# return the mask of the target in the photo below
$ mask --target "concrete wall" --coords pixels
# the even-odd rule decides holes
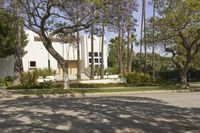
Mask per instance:
[[[14,56],[9,56],[6,58],[0,58],[0,77],[4,78],[8,76],[14,76]]]
[[[92,80],[87,80],[79,81],[80,83],[89,84],[107,84],[111,83],[115,84],[122,83],[126,83],[126,80],[122,78],[117,78],[119,79],[106,79]]]

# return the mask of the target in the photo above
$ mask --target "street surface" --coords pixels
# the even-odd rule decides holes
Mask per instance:
[[[0,133],[200,133],[200,92],[188,93],[156,93],[136,94],[129,96],[122,96],[79,98],[22,98],[6,100],[0,99]]]

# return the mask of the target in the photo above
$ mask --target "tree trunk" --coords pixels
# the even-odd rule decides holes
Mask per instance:
[[[101,52],[101,70],[100,79],[104,79],[104,40],[105,30],[105,26],[103,22],[102,27],[102,39]]]
[[[128,32],[127,35],[128,33],[127,38],[128,36],[127,41],[127,72],[131,72],[132,66],[132,45],[130,50],[130,46],[131,44],[130,37],[131,39],[130,32],[129,30]]]
[[[153,40],[152,53],[152,70],[153,76],[152,74],[153,77],[154,82],[156,80],[155,71],[155,7],[156,9],[155,5],[156,6],[155,0],[152,2],[154,2],[153,5]]]
[[[131,46],[130,59],[129,66],[130,70],[128,71],[132,72],[132,68],[133,58],[133,41],[131,42]]]
[[[21,45],[22,29],[23,31],[22,20],[20,19],[21,13],[21,11],[20,6],[18,6],[16,1],[15,0],[16,4],[15,2],[16,6],[15,4],[16,8],[16,18],[17,18],[15,26],[16,26],[15,29],[16,29],[15,40],[15,52],[14,56],[15,60],[14,69],[14,79],[15,77],[13,84],[14,85],[20,85],[21,83],[21,74],[23,69],[22,58]]]
[[[77,80],[81,80],[81,75],[80,68],[81,70],[80,61],[80,42],[79,38],[80,40],[79,33],[77,30]]]
[[[65,66],[67,65],[63,66],[62,64],[63,69],[64,81],[63,80],[64,84],[64,89],[69,89],[69,80],[68,71],[68,67]]]
[[[122,37],[121,38],[122,42],[121,40],[122,44],[121,42],[122,51],[121,49],[122,53],[122,61],[123,75],[125,73],[127,69],[126,68],[126,63],[127,65],[125,58],[126,58],[125,45],[125,38],[124,40],[125,35],[125,31],[123,29],[122,32]],[[124,60],[123,61],[123,59],[124,59]]]
[[[94,68],[95,70],[94,61],[94,33],[93,29],[94,31],[93,27],[94,28],[92,25],[91,30],[91,68],[90,79],[93,80],[94,78],[95,72]]]
[[[144,47],[145,51],[145,58],[144,71],[147,72],[147,48],[146,35],[146,0],[144,0],[143,6],[145,6],[143,8],[144,12],[143,10],[143,15],[144,19],[143,17],[144,23],[144,45],[145,49]]]
[[[181,71],[180,75],[181,79],[182,88],[187,88],[188,87],[187,84],[187,77],[188,69],[184,69],[184,67]]]
[[[123,66],[122,63],[123,65],[122,59],[122,55],[123,57],[122,52],[122,46],[121,42],[122,44],[121,35],[121,29],[119,29],[118,38],[118,43],[119,53],[119,57],[118,55],[119,59],[119,73],[123,73]]]
[[[145,5],[144,4],[144,0],[143,0],[142,9],[141,22],[141,27],[140,40],[140,58],[139,62],[140,66],[140,71],[142,71],[143,62],[141,61],[143,60],[142,57],[142,52],[143,40],[143,36],[144,22],[144,11]]]
[[[63,57],[53,48],[51,39],[47,37],[43,29],[40,33],[37,34],[40,36],[40,37],[44,46],[46,49],[55,59],[60,65],[63,71],[64,81],[63,80],[64,84],[64,89],[69,89],[69,84],[68,69],[68,64],[64,58],[65,57]]]

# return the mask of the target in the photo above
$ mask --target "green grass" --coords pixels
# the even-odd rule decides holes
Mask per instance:
[[[136,87],[118,87],[100,88],[81,88],[83,89],[73,88],[68,90],[58,89],[33,89],[15,90],[11,91],[15,94],[33,94],[37,95],[46,94],[68,94],[72,95],[77,93],[79,94],[83,94],[83,95],[87,93],[99,93],[121,92],[129,92],[144,91],[148,91],[165,90],[178,90],[182,89],[178,86],[170,85],[166,86],[154,86]]]

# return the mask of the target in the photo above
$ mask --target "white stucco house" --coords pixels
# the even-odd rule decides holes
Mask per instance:
[[[25,46],[25,51],[27,51],[26,55],[23,58],[23,65],[24,71],[27,71],[39,68],[41,68],[41,69],[50,67],[51,69],[56,70],[56,74],[58,75],[62,75],[62,70],[60,66],[57,62],[48,52],[45,48],[40,40],[39,36],[33,32],[28,30],[26,30],[26,34],[28,35],[28,43],[26,47]],[[63,43],[55,39],[53,42],[53,46],[58,53],[68,62],[69,70],[69,74],[74,75],[78,74],[77,73],[77,48],[76,44]],[[80,41],[81,69],[81,73],[85,73],[85,70],[88,69],[91,64],[91,39],[89,35],[84,34],[80,36]],[[13,61],[13,57],[7,57],[7,58],[1,59],[0,60],[0,76],[3,77],[9,76],[13,76],[13,68],[14,64]],[[101,44],[102,38],[95,36],[94,39],[94,53],[95,67],[97,67],[101,65]],[[105,42],[104,44],[104,65],[106,69],[107,67],[107,46]],[[12,58],[12,60],[8,59],[9,58]]]

